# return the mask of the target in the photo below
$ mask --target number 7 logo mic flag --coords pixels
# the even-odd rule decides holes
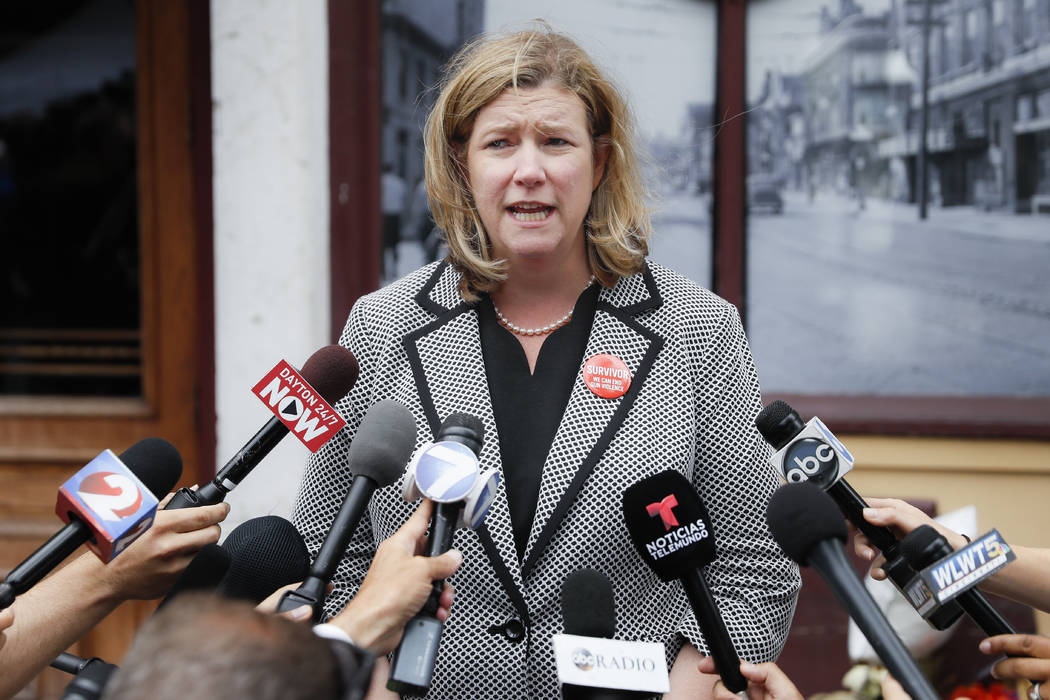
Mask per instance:
[[[60,487],[55,512],[66,524],[76,518],[89,528],[91,536],[86,545],[104,562],[110,561],[147,530],[152,524],[158,504],[157,498],[113,452],[107,449],[82,468]]]

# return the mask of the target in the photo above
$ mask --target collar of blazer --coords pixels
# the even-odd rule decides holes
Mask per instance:
[[[477,533],[498,576],[527,625],[528,619],[522,587],[542,560],[543,553],[557,533],[577,495],[624,422],[663,344],[663,337],[638,321],[638,317],[663,305],[649,264],[642,271],[601,292],[586,350],[564,414],[544,465],[535,517],[523,560],[519,562],[514,543],[506,493],[502,483],[485,523]],[[433,435],[445,416],[458,411],[470,413],[483,420],[487,434],[480,459],[485,466],[500,465],[498,434],[493,415],[474,305],[463,301],[458,294],[459,275],[448,263],[441,263],[416,295],[415,301],[435,317],[403,338],[419,397]],[[632,376],[628,391],[617,399],[604,399],[592,393],[582,381],[583,360],[601,352],[623,359]],[[619,492],[610,499],[619,504]]]

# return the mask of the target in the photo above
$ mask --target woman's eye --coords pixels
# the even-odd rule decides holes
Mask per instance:
[[[489,148],[499,149],[507,147],[509,145],[509,141],[506,139],[500,138],[502,139],[496,139],[490,142],[488,145]]]
[[[554,146],[560,146],[567,145],[570,143],[566,140],[558,137],[550,137],[548,140],[548,144]]]

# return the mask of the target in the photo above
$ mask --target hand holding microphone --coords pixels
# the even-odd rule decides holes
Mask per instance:
[[[1041,635],[1023,634],[1008,634],[991,637],[982,641],[979,646],[980,652],[993,656],[1005,654],[1010,656],[997,662],[992,667],[992,676],[997,679],[1017,681],[1026,680],[1032,683],[1027,696],[1031,700],[1050,698],[1050,638]]]
[[[788,483],[775,492],[767,507],[767,522],[774,537],[788,556],[800,564],[815,568],[856,623],[887,668],[915,700],[934,700],[938,697],[900,639],[854,572],[845,555],[843,545],[847,539],[847,529],[841,513],[832,499],[817,484],[803,483]]]
[[[142,502],[135,508],[138,498],[130,485],[117,465],[107,461],[103,469],[90,464],[67,483],[66,508],[80,507],[79,512],[65,511],[71,522],[11,572],[0,593],[20,593],[14,605],[15,625],[6,632],[8,639],[0,654],[0,698],[12,695],[64,650],[126,599],[157,597],[166,591],[199,548],[218,539],[218,522],[224,519],[229,507],[223,504],[193,512],[157,511],[150,527],[142,528],[141,509],[146,508],[147,496],[140,493]],[[171,489],[181,473],[181,458],[170,442],[151,437],[130,447],[118,459],[158,497]],[[120,554],[105,564],[94,554],[84,554],[45,580],[36,584],[70,553],[93,536],[101,549]],[[77,500],[80,493],[96,494],[110,498],[89,498],[87,502]],[[116,521],[103,516],[118,516]]]
[[[355,385],[359,372],[357,360],[349,350],[339,345],[329,345],[319,349],[307,360],[300,375],[289,366],[282,369],[282,375],[288,378],[283,383],[277,376],[269,385],[259,388],[259,396],[277,412],[217,473],[213,480],[194,491],[187,488],[180,489],[166,506],[170,510],[217,504],[222,501],[273,449],[292,430],[300,434],[317,435],[311,439],[318,443],[323,443],[337,432],[320,423],[317,415],[312,416],[306,404],[312,401],[316,408],[319,398],[323,413],[334,418],[339,417],[324,403],[333,404],[343,397]]]
[[[153,526],[122,555],[108,564],[88,560],[102,589],[110,591],[114,598],[123,600],[136,599],[149,600],[165,595],[201,549],[218,541],[221,533],[219,524],[228,516],[230,504],[220,503],[184,512],[159,510]]]
[[[480,526],[495,496],[499,478],[495,470],[481,471],[478,460],[484,437],[484,426],[479,418],[458,412],[447,417],[440,427],[434,443],[417,452],[410,461],[406,476],[403,495],[408,502],[423,496],[436,502],[425,550],[425,556],[436,557],[450,550],[456,525],[474,528]],[[410,620],[393,658],[387,688],[401,694],[424,695],[429,687],[444,625],[437,615],[444,586],[443,578],[433,581],[429,595],[420,613]]]
[[[866,536],[868,542],[882,551],[886,559],[884,566],[886,576],[932,627],[944,631],[962,615],[962,609],[951,601],[939,606],[900,552],[897,537],[889,529],[870,523],[863,514],[868,505],[843,477],[853,466],[853,457],[844,446],[817,417],[804,424],[798,413],[784,401],[776,400],[766,406],[755,419],[756,427],[775,450],[772,460],[789,484],[808,482],[821,487],[834,501],[844,516]]]
[[[347,455],[348,467],[354,478],[348,493],[335,517],[332,527],[321,546],[302,585],[297,589],[284,595],[278,606],[278,612],[285,612],[307,604],[314,610],[314,621],[320,622],[328,586],[356,530],[375,489],[393,484],[404,470],[415,442],[416,428],[413,416],[401,403],[386,399],[373,405],[365,415]]]
[[[56,512],[68,524],[9,573],[0,587],[0,609],[10,606],[18,595],[28,590],[83,544],[87,543],[105,563],[116,557],[151,526],[157,506],[157,500],[170,490],[179,479],[182,469],[181,456],[171,443],[160,438],[147,438],[134,444],[117,457],[107,449],[63,484],[59,491]]]
[[[746,693],[749,700],[804,700],[804,698],[790,679],[777,664],[770,662],[755,664],[743,662],[739,667],[741,673],[748,683]],[[738,700],[739,695],[716,683],[713,700]],[[711,674],[717,672],[713,657],[703,657],[699,663],[698,670],[702,673]]]
[[[405,626],[423,607],[430,597],[435,579],[442,581],[453,574],[463,562],[463,556],[457,549],[450,549],[437,556],[423,556],[427,527],[433,511],[433,503],[426,499],[399,530],[381,543],[358,592],[341,612],[328,622],[342,628],[358,646],[377,655],[385,655],[394,649],[401,640]],[[443,587],[435,617],[443,623],[448,617],[454,592],[446,582]]]
[[[8,609],[0,610],[0,651],[6,642],[6,635],[4,631],[14,624],[14,613],[9,607]]]

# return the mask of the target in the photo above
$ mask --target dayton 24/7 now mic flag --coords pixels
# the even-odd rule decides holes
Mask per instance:
[[[287,361],[281,360],[252,390],[307,448],[315,452],[347,423],[338,413]]]

